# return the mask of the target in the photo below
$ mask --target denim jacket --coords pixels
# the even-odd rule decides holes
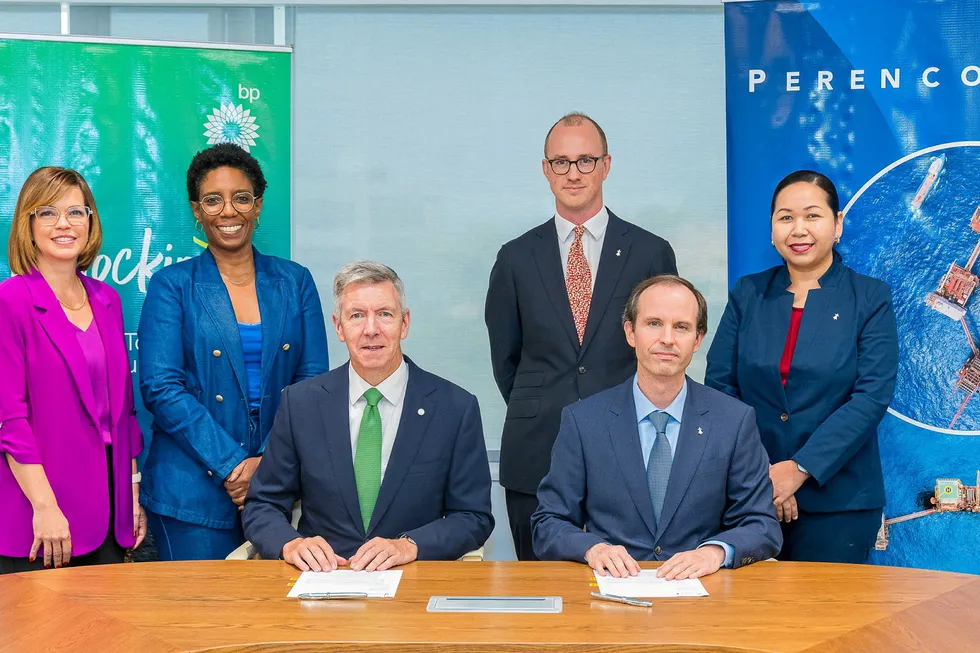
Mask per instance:
[[[298,264],[254,251],[256,289],[262,325],[261,396],[258,424],[250,419],[247,392],[248,387],[238,325],[230,298],[209,249],[198,256],[163,269],[151,277],[139,325],[139,372],[141,396],[153,419],[153,437],[144,467],[140,495],[141,504],[157,514],[212,528],[234,528],[238,509],[222,486],[225,479],[244,458],[261,455],[278,408],[282,390],[289,385],[328,371],[325,323],[319,296],[310,272]]]

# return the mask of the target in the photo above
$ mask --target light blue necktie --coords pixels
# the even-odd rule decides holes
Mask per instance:
[[[664,502],[672,464],[672,456],[670,444],[666,435],[666,426],[670,415],[664,412],[655,412],[650,414],[648,418],[656,430],[657,435],[650,453],[647,465],[647,482],[654,513],[655,521],[659,524]]]

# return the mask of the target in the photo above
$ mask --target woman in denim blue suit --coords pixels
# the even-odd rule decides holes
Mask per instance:
[[[284,387],[328,370],[324,317],[318,293],[309,270],[295,263],[259,253],[252,245],[252,237],[259,225],[266,182],[258,162],[236,145],[220,144],[196,154],[188,170],[187,185],[192,211],[208,241],[207,251],[155,273],[149,285],[139,326],[139,374],[143,401],[153,417],[153,438],[144,469],[140,494],[160,556],[163,560],[222,559],[244,541],[239,513],[255,469],[259,463]]]

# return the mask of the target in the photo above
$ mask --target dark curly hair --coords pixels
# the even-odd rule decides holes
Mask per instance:
[[[200,198],[200,185],[207,174],[220,167],[229,167],[239,170],[248,178],[253,188],[253,193],[257,199],[262,197],[267,187],[267,182],[257,160],[250,154],[237,145],[230,143],[221,143],[201,151],[194,156],[187,171],[187,189],[189,200],[198,202]]]

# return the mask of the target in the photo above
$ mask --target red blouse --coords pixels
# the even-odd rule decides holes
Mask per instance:
[[[793,307],[790,325],[780,364],[780,373],[783,385],[786,385],[797,340],[803,313],[803,308],[797,308]]]

